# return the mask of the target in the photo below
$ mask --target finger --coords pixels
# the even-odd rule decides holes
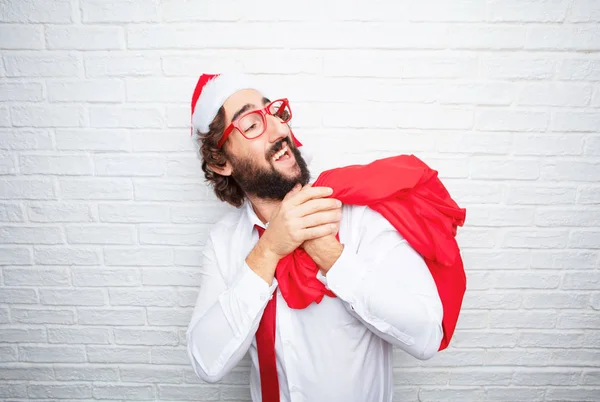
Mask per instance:
[[[294,216],[301,217],[316,213],[321,211],[336,210],[336,209],[341,211],[341,203],[339,200],[330,198],[321,198],[319,199],[310,200],[303,204],[296,206],[293,210]]]
[[[296,194],[302,189],[302,185],[298,183],[288,192],[284,198],[284,200],[290,198]]]
[[[337,230],[337,225],[329,223],[330,224],[326,224],[304,229],[301,231],[301,235],[304,241],[317,238],[323,237],[331,234],[335,234]]]
[[[290,201],[295,205],[299,205],[304,203],[309,200],[317,198],[322,198],[330,196],[333,192],[333,189],[326,187],[305,187],[301,191],[297,193],[290,197]]]
[[[303,217],[301,221],[301,228],[309,228],[331,223],[338,225],[342,217],[341,211],[335,210],[329,210],[331,211],[320,212]]]

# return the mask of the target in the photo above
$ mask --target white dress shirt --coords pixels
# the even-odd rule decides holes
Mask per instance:
[[[316,275],[337,297],[324,297],[320,304],[313,303],[304,309],[290,309],[278,290],[276,278],[270,286],[247,266],[245,259],[259,239],[255,224],[264,227],[248,201],[242,208],[234,210],[217,223],[212,230],[203,253],[202,281],[194,311],[187,333],[188,352],[195,372],[203,381],[216,382],[236,366],[248,351],[251,359],[250,389],[253,402],[262,402],[255,334],[267,303],[271,297],[277,297],[276,328],[276,356],[281,402],[389,402],[393,396],[392,345],[396,346],[418,359],[430,359],[438,350],[442,336],[442,305],[433,279],[423,259],[381,215],[367,207],[344,205],[339,235],[344,248],[340,257],[326,275]]]

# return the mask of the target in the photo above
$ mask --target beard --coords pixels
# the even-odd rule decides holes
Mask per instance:
[[[292,190],[296,184],[307,185],[310,179],[310,173],[306,163],[297,147],[287,139],[283,139],[274,144],[274,145],[268,153],[266,159],[269,163],[268,167],[259,165],[249,158],[239,158],[232,155],[228,155],[230,163],[232,167],[232,176],[244,192],[266,200],[282,200],[288,192]],[[286,142],[290,151],[294,156],[297,165],[300,171],[292,177],[287,177],[275,169],[271,160],[272,156],[284,147]]]

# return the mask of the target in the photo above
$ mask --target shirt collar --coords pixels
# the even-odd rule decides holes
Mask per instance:
[[[246,212],[248,218],[250,222],[253,226],[256,225],[261,227],[265,230],[268,226],[268,222],[264,225],[262,222],[258,217],[255,212],[250,201],[246,200],[245,204]]]

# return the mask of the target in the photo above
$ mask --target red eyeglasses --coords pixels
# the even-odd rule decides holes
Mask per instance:
[[[222,137],[216,146],[220,149],[233,130],[237,129],[245,138],[249,140],[257,138],[263,134],[266,130],[267,125],[266,116],[268,114],[279,119],[281,123],[287,123],[292,119],[292,114],[288,99],[284,98],[270,102],[262,109],[254,110],[244,114],[234,121],[226,128]]]

